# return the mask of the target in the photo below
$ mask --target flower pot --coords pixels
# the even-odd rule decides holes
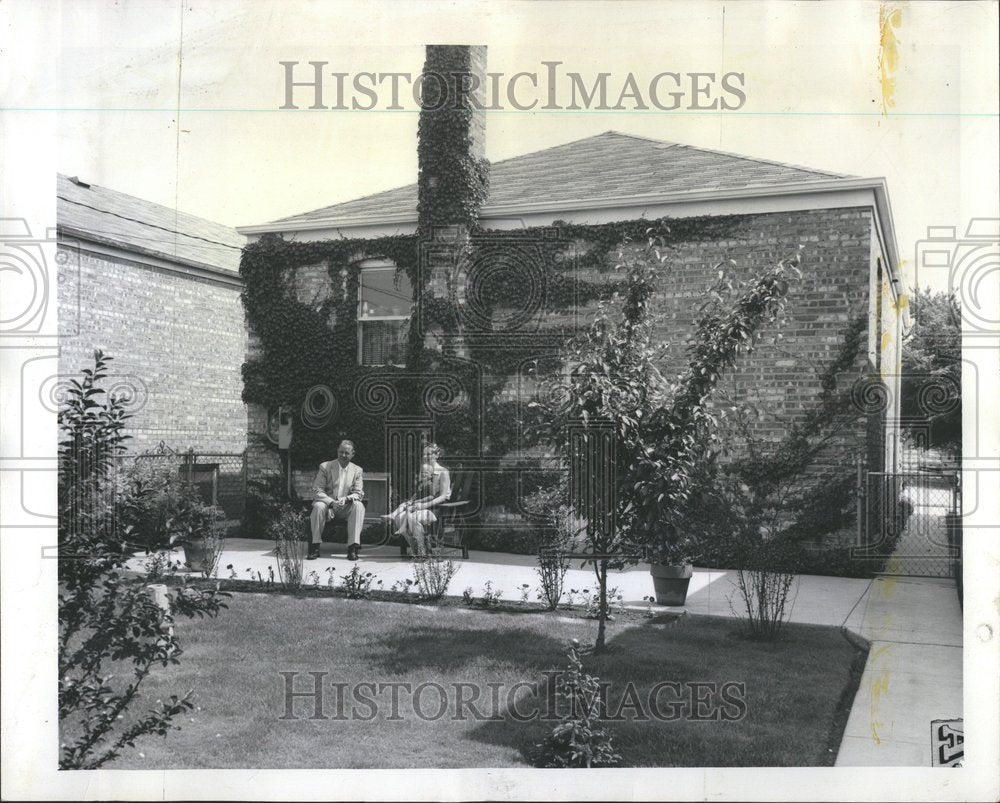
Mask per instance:
[[[685,604],[688,587],[692,573],[692,568],[690,564],[676,565],[650,564],[650,571],[653,581],[656,602],[661,605],[678,606]]]
[[[183,543],[184,555],[184,564],[194,571],[204,571],[208,563],[209,558],[207,545],[203,538]]]

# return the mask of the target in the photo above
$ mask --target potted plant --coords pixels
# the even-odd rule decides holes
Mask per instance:
[[[188,498],[181,498],[177,503],[173,515],[166,523],[171,548],[179,546],[184,550],[184,562],[191,570],[202,572],[206,577],[210,577],[217,567],[224,543],[222,523],[222,512],[216,507],[206,505],[199,501]]]
[[[660,531],[660,537],[647,546],[646,555],[650,568],[656,602],[661,605],[680,606],[685,604],[689,585],[693,572],[692,562],[697,556],[697,542],[692,538],[683,536],[678,528],[669,525]]]

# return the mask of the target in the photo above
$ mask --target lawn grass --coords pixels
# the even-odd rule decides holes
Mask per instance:
[[[335,598],[299,598],[281,595],[235,594],[219,618],[177,624],[184,651],[179,665],[157,670],[144,683],[138,711],[162,696],[194,689],[196,710],[165,737],[147,737],[107,768],[134,769],[205,768],[297,768],[509,767],[529,765],[529,749],[551,731],[552,722],[516,719],[544,705],[528,686],[546,687],[543,672],[563,670],[568,639],[592,640],[596,623],[552,614],[519,615]],[[752,642],[739,635],[734,621],[690,615],[674,626],[665,626],[656,619],[609,624],[609,654],[585,659],[585,670],[610,682],[610,710],[615,711],[629,680],[636,686],[640,706],[648,715],[648,691],[659,682],[745,683],[745,695],[731,687],[727,706],[715,695],[683,685],[660,696],[660,713],[681,713],[674,721],[634,718],[635,709],[622,710],[623,720],[609,723],[616,747],[630,766],[832,766],[865,655],[831,627],[789,625],[781,643]],[[396,718],[392,717],[390,688],[365,690],[380,706],[369,722],[370,707],[348,697],[340,719],[333,683],[440,683],[448,698],[448,711],[437,720],[415,716],[412,696],[401,688]],[[281,719],[286,712],[284,672],[296,672],[295,691],[312,690],[311,672],[324,672],[323,713],[331,719],[314,720],[314,700],[293,700],[293,719]],[[483,690],[475,705],[486,718],[476,719],[467,705],[456,720],[458,694],[473,695],[472,686],[455,689],[462,682]],[[690,714],[738,715],[737,697],[745,700],[745,716],[735,721],[692,721]],[[441,697],[434,687],[426,687],[420,699],[423,714],[434,717]],[[707,699],[697,710],[692,694]]]

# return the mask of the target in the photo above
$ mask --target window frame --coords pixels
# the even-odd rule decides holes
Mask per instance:
[[[358,263],[359,273],[358,294],[356,314],[357,336],[357,363],[359,367],[405,367],[404,364],[391,362],[367,365],[363,361],[363,324],[367,322],[384,321],[410,321],[412,317],[412,299],[409,313],[405,315],[363,315],[363,309],[364,273],[391,271],[395,274],[399,268],[390,260],[382,259],[369,259]]]

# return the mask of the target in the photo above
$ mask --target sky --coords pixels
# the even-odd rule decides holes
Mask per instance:
[[[285,99],[281,61],[326,61],[328,72],[420,72],[426,43],[487,44],[489,71],[543,73],[542,61],[558,61],[590,82],[603,71],[614,88],[631,72],[641,87],[659,72],[742,73],[746,100],[737,111],[594,110],[496,110],[487,115],[487,156],[493,161],[612,130],[854,175],[887,178],[905,278],[912,284],[914,249],[931,225],[964,228],[972,217],[998,217],[997,4],[899,3],[894,34],[898,51],[892,107],[883,115],[880,73],[880,6],[875,3],[573,3],[368,3],[195,0],[43,3],[33,3],[30,23],[50,44],[37,44],[5,74],[3,125],[29,137],[46,128],[35,144],[46,151],[39,163],[69,175],[233,226],[260,223],[409,183],[416,179],[416,107],[410,100],[405,110],[279,110]],[[925,274],[923,284],[944,282],[943,274]]]

